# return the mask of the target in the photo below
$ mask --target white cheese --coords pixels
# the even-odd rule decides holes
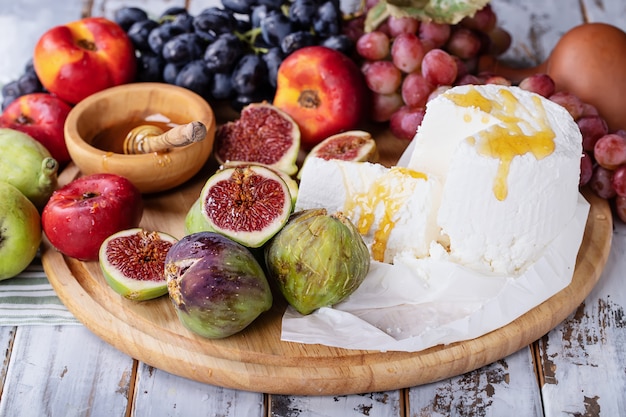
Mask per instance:
[[[424,119],[416,135],[408,167],[437,176],[443,185],[443,193],[436,221],[449,240],[449,256],[452,261],[479,270],[498,273],[518,273],[539,257],[545,246],[557,236],[574,214],[578,197],[578,184],[582,147],[581,134],[575,122],[563,107],[538,95],[513,87],[504,87],[495,85],[473,86],[468,85],[450,89],[428,104]]]
[[[395,256],[400,254],[413,257],[424,257],[428,255],[431,242],[439,238],[439,228],[436,221],[436,213],[441,193],[441,187],[437,180],[428,178],[424,174],[403,168],[394,168],[390,169],[378,164],[309,158],[303,168],[295,210],[324,207],[331,213],[341,211],[357,226],[374,260],[392,263]]]
[[[449,261],[484,273],[519,274],[540,257],[546,245],[558,235],[574,215],[577,204],[582,141],[579,129],[567,111],[559,105],[538,95],[517,88],[494,85],[476,86],[467,85],[452,88],[429,103],[422,123],[412,143],[406,169],[388,168],[378,164],[325,160],[311,157],[303,168],[296,209],[324,207],[331,211],[343,211],[359,228],[374,260],[392,264],[397,256],[418,258],[432,257]]]

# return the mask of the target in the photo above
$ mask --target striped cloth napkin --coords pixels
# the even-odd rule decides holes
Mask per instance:
[[[39,257],[36,257],[29,267],[17,276],[0,282],[0,326],[36,325],[45,324],[55,325],[62,324],[79,324],[78,320],[70,313],[57,296],[47,278]]]

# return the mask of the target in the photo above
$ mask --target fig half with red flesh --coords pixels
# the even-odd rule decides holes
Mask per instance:
[[[325,139],[313,148],[307,155],[303,164],[311,157],[316,157],[328,160],[334,159],[357,162],[377,162],[379,157],[376,141],[369,132],[358,130],[352,130],[333,135]],[[297,177],[300,178],[301,169]]]
[[[300,147],[300,129],[296,122],[286,113],[265,101],[260,103],[253,103],[243,108],[238,119],[224,124],[217,129],[214,144],[215,156],[219,164],[236,161],[240,162],[261,163],[291,175],[295,174],[297,170],[296,162]]]
[[[287,221],[292,210],[292,200],[288,186],[274,170],[258,165],[249,165],[244,167],[237,167],[225,168],[216,172],[206,182],[200,194],[202,213],[211,229],[245,246],[252,248],[260,247],[280,230]]]
[[[167,254],[172,245],[177,242],[176,238],[166,233],[155,231],[150,231],[140,228],[132,228],[115,233],[104,240],[99,250],[99,263],[106,281],[113,290],[127,299],[137,301],[143,301],[156,298],[167,294],[167,284],[164,272],[165,260]]]

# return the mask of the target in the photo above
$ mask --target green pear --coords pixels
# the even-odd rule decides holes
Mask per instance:
[[[28,135],[17,130],[6,128],[0,128],[0,180],[12,184],[38,208],[42,209],[57,186],[57,175],[59,164],[42,144]]]
[[[34,259],[42,239],[40,215],[34,204],[15,187],[8,183],[0,181],[0,280],[11,278],[23,271]]]

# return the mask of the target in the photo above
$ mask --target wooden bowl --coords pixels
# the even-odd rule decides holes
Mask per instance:
[[[204,166],[212,151],[216,123],[212,108],[202,97],[187,89],[163,83],[133,83],[110,88],[89,96],[77,104],[70,112],[66,120],[64,129],[66,144],[72,160],[84,175],[104,172],[117,174],[126,177],[137,186],[142,193],[151,193],[171,189],[189,180]],[[130,155],[103,150],[93,146],[92,141],[100,132],[122,124],[141,123],[147,116],[159,114],[165,116],[174,122],[182,124],[197,120],[202,122],[208,127],[205,139],[187,146],[173,148],[167,152]]]

